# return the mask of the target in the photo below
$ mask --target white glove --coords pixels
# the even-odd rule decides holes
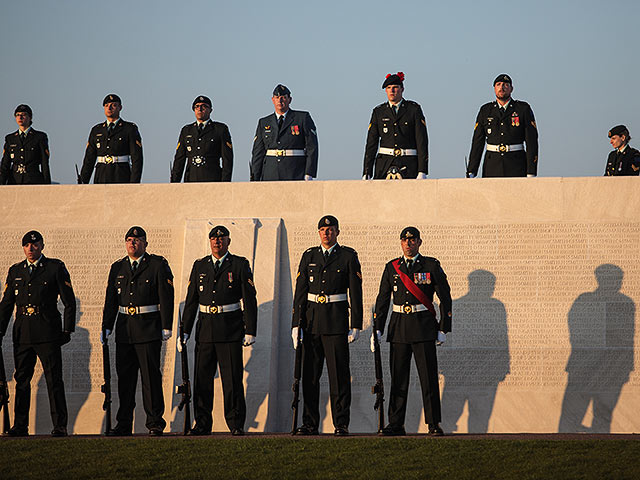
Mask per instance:
[[[468,178],[475,178],[476,176],[476,175],[470,172],[468,174]]]
[[[532,177],[536,177],[536,175],[534,174],[527,174],[527,177],[532,178]]]
[[[183,333],[182,341],[181,343],[180,338],[181,337],[177,336],[177,350],[180,354],[182,351],[182,343],[186,344],[190,336],[188,333]]]
[[[310,175],[306,175],[305,173],[304,179],[305,181],[309,181],[314,180],[312,179],[315,178]]]
[[[419,172],[416,178],[416,179],[421,180],[427,179],[427,174],[423,172]]]
[[[298,344],[298,333],[299,327],[297,326],[292,328],[292,332],[291,334],[293,342],[293,348],[297,350]],[[300,340],[304,339],[303,338],[303,331],[301,331],[300,334]]]
[[[255,343],[255,336],[247,334],[245,334],[243,342],[243,346],[246,347],[247,347]]]
[[[370,175],[365,175],[367,174],[363,175],[362,180],[369,180],[372,179],[368,176]]]
[[[361,329],[353,328],[349,330],[348,337],[348,343],[352,343],[356,341],[359,338],[360,330]]]
[[[163,329],[162,332],[162,340],[164,341],[168,340],[171,336],[172,335],[172,331],[171,330]]]
[[[374,334],[373,331],[370,340],[370,348],[372,353],[376,353],[375,352]],[[380,342],[381,341],[382,335],[381,331],[377,330],[375,332],[376,336],[377,334],[378,342]]]
[[[106,337],[111,336],[109,335],[113,332],[111,330],[107,329],[100,331],[100,341],[103,345],[106,342],[107,338],[106,339],[105,336],[106,334]]]
[[[441,331],[439,331],[437,335],[437,338],[436,345],[439,346],[443,345],[446,339],[446,334]]]

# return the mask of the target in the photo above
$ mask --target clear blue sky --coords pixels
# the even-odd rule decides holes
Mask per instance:
[[[292,108],[310,111],[318,129],[320,146],[319,179],[360,179],[366,131],[372,108],[386,99],[380,85],[388,72],[404,71],[406,98],[420,102],[426,115],[429,138],[430,178],[463,177],[476,114],[482,104],[493,99],[492,80],[499,73],[510,73],[514,82],[514,97],[531,103],[541,135],[539,176],[602,176],[609,147],[607,129],[622,122],[630,128],[633,145],[640,146],[640,82],[639,39],[640,3],[636,0],[590,1],[385,1],[187,1],[4,1],[0,23],[0,130],[3,135],[16,129],[13,112],[18,103],[27,103],[34,109],[34,128],[48,132],[52,154],[51,167],[53,180],[75,184],[74,162],[80,167],[90,127],[104,119],[101,101],[107,93],[118,93],[123,100],[122,118],[138,123],[143,139],[145,163],[142,182],[167,182],[180,127],[194,120],[190,104],[198,94],[208,95],[214,102],[213,118],[229,125],[235,149],[233,181],[247,181],[251,147],[258,118],[272,112],[271,93],[277,83],[285,84],[292,90]]]

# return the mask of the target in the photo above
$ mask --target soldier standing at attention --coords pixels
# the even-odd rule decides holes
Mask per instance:
[[[95,167],[94,183],[140,183],[142,174],[143,162],[142,143],[140,134],[136,125],[121,119],[122,102],[119,96],[115,94],[109,94],[103,99],[103,104],[106,121],[95,125],[91,130],[87,144],[81,172],[82,183],[88,185]]]
[[[614,149],[608,156],[607,163],[605,170],[605,176],[638,176],[640,173],[640,152],[636,149],[628,145],[631,138],[627,127],[623,125],[619,125],[612,128],[607,134],[610,139],[610,143]]]

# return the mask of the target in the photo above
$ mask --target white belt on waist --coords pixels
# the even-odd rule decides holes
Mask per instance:
[[[199,304],[199,311],[203,313],[216,314],[231,312],[236,311],[241,309],[241,305],[240,302],[226,305],[205,305]]]
[[[414,313],[428,310],[425,306],[421,304],[413,305],[398,305],[394,304],[393,307],[393,312],[409,314],[410,313]]]
[[[160,305],[149,305],[147,306],[119,306],[119,313],[131,315],[144,314],[149,313],[156,312],[160,310]]]
[[[97,163],[111,164],[114,163],[129,163],[130,159],[130,155],[118,156],[113,156],[109,155],[107,156],[98,156],[97,159]]]
[[[381,154],[396,156],[417,156],[417,149],[408,149],[392,148],[380,147],[378,151]]]
[[[524,150],[524,144],[520,144],[508,145],[503,144],[497,145],[487,144],[487,150],[493,152],[497,152],[504,153],[512,151],[520,151]]]
[[[339,294],[326,295],[324,294],[314,294],[308,293],[307,297],[308,301],[321,304],[338,302],[347,300],[347,293]]]
[[[302,149],[278,150],[280,149],[268,149],[266,153],[267,156],[285,157],[288,156],[306,156],[306,150]]]

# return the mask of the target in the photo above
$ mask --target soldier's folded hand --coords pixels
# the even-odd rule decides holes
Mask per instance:
[[[255,336],[247,334],[245,334],[243,342],[243,346],[246,347],[247,347],[255,343]]]
[[[172,331],[171,330],[163,329],[162,332],[162,340],[164,341],[168,340],[171,336],[172,335]]]
[[[105,329],[100,332],[100,341],[103,345],[107,340],[107,336],[108,338],[112,332],[110,329]]]
[[[182,354],[182,343],[186,344],[190,336],[188,333],[183,333],[182,338],[179,337],[181,336],[177,336],[177,341],[176,343],[177,347],[177,351]]]
[[[437,335],[437,338],[436,345],[439,346],[443,345],[446,339],[446,334],[441,331],[439,331]]]
[[[360,330],[361,329],[353,328],[349,330],[348,337],[348,343],[352,343],[356,341],[359,338]]]

